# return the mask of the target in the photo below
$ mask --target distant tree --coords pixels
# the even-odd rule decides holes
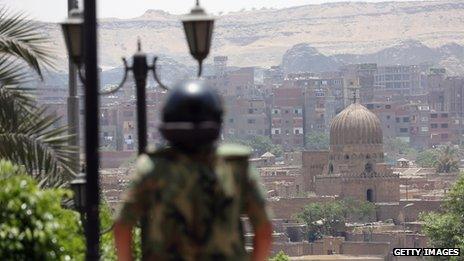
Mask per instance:
[[[289,256],[285,254],[285,251],[284,253],[281,249],[281,251],[278,252],[280,253],[277,253],[274,257],[270,258],[270,261],[290,261],[290,260]]]
[[[329,148],[329,136],[327,133],[321,132],[312,132],[306,136],[306,147],[307,149],[316,150],[325,150]]]
[[[452,146],[446,145],[448,146],[443,146],[439,148],[439,151],[437,160],[435,164],[436,169],[438,173],[448,173],[455,172],[459,171],[459,161],[457,149],[450,147]]]
[[[438,159],[438,151],[435,149],[428,149],[418,153],[416,161],[416,164],[421,167],[427,168],[431,168],[435,166]]]
[[[276,144],[273,144],[270,138],[266,136],[255,136],[252,138],[247,140],[231,138],[226,141],[241,144],[247,146],[248,146],[253,149],[254,153],[258,156],[259,156],[267,152],[271,152],[273,154],[278,157],[282,156],[283,152],[283,150],[281,146]]]
[[[429,149],[419,153],[416,160],[417,165],[421,167],[426,167],[430,168],[434,167],[438,173],[448,173],[455,172],[459,171],[459,158],[457,149],[454,148],[448,145],[442,146],[433,149]]]
[[[395,137],[397,138],[386,138],[384,142],[384,150],[387,156],[387,161],[393,163],[400,158],[404,157],[409,158],[415,158],[417,154],[416,150],[410,147],[409,143],[400,138]]]
[[[370,219],[375,212],[375,205],[370,202],[356,200],[348,198],[343,200],[339,200],[327,203],[312,203],[304,207],[303,211],[296,215],[297,219],[307,224],[309,233],[313,235],[315,234],[320,235],[328,235],[335,236],[337,232],[337,225],[344,224],[347,220],[358,221],[366,221]]]
[[[443,206],[445,212],[441,213],[431,212],[420,215],[420,220],[424,221],[423,230],[426,235],[430,240],[433,247],[442,248],[460,248],[462,254],[464,250],[464,174],[461,174],[460,178],[448,194],[445,202]],[[462,260],[462,257],[452,257],[445,260]]]

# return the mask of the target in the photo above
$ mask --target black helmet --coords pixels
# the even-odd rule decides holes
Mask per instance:
[[[218,138],[221,128],[223,111],[221,98],[215,91],[207,86],[205,81],[199,80],[187,80],[179,83],[172,89],[170,90],[162,111],[162,123],[160,127],[160,131],[164,138],[169,141],[171,145],[178,147],[190,149],[194,149],[199,146],[212,144]]]

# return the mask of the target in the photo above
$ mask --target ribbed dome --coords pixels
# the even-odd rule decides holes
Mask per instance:
[[[380,121],[376,115],[360,104],[354,103],[347,107],[334,118],[331,124],[330,137],[330,145],[344,145],[367,144],[382,144],[383,140],[381,125]]]

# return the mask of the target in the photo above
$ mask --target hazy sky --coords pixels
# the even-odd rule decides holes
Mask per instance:
[[[144,13],[147,9],[159,9],[178,14],[187,13],[194,4],[194,0],[98,0],[99,17],[105,17],[130,18],[139,16]],[[67,4],[67,0],[0,0],[0,5],[5,5],[13,10],[24,11],[33,18],[44,21],[51,21],[55,22],[63,20],[66,16]],[[243,8],[249,9],[254,8],[271,7],[278,8],[295,6],[307,4],[315,4],[329,2],[342,2],[339,0],[247,0],[202,0],[201,3],[206,9],[209,12],[217,13],[222,11],[223,12],[237,11]],[[379,0],[367,0],[366,2],[382,2]],[[402,0],[392,0],[396,2]]]

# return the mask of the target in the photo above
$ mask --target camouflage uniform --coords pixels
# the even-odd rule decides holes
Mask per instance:
[[[149,220],[147,245],[143,247],[149,260],[248,260],[244,245],[244,238],[240,216],[246,214],[255,228],[268,220],[264,198],[258,187],[256,171],[248,165],[249,150],[245,147],[231,144],[218,147],[214,155],[204,156],[186,155],[172,148],[167,148],[139,157],[137,164],[137,173],[126,195],[121,209],[118,216],[118,220],[130,225],[134,225],[142,215],[147,215]]]

